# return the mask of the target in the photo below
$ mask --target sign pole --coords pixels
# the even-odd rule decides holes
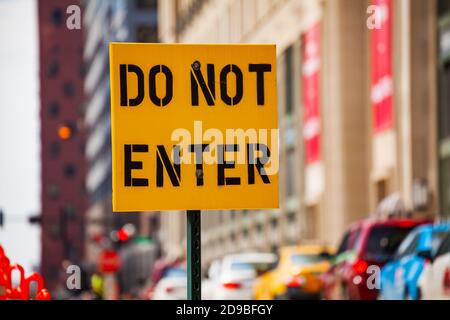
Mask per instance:
[[[201,300],[201,210],[187,210],[187,288],[188,300]]]

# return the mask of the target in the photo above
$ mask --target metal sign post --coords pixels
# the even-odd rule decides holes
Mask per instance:
[[[188,300],[201,300],[201,210],[187,210],[187,288]]]

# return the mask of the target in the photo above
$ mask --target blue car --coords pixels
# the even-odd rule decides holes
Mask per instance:
[[[417,283],[423,269],[427,256],[433,256],[446,233],[450,230],[450,223],[443,223],[439,224],[428,224],[417,227],[406,237],[399,247],[392,261],[386,264],[382,269],[380,283],[381,287],[379,299],[394,300],[405,300],[407,299],[416,300],[420,298],[420,294]]]

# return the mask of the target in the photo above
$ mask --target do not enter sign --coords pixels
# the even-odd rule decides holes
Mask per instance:
[[[113,193],[113,211],[120,211],[271,208],[278,208],[278,148],[276,70],[276,49],[274,45],[203,45],[110,43],[110,50],[112,159]]]

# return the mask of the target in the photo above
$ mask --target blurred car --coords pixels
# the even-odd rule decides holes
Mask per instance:
[[[450,223],[444,224],[429,224],[417,227],[404,241],[399,248],[393,260],[384,266],[381,272],[381,284],[380,299],[395,300],[400,300],[409,299],[414,300],[419,299],[418,281],[427,260],[420,254],[427,251],[430,256],[434,256],[442,240],[450,229]]]
[[[374,273],[385,264],[392,259],[400,244],[412,229],[419,225],[429,222],[425,220],[416,220],[392,217],[387,219],[365,219],[350,226],[349,230],[345,233],[335,256],[332,260],[332,265],[329,271],[322,276],[323,283],[322,298],[328,299],[375,300],[378,295],[378,282],[375,281],[374,286],[368,286],[369,280],[371,281]]]
[[[421,299],[428,300],[450,300],[450,232],[447,232],[447,234],[440,245],[434,257],[431,256],[431,252],[427,251],[419,253],[425,260],[425,265],[418,282],[419,286],[419,295]]]
[[[279,257],[279,261],[275,269],[271,270],[259,277],[254,286],[254,291],[255,299],[261,300],[282,299],[316,299],[320,298],[321,281],[319,275],[328,270],[330,263],[329,264],[330,253],[329,249],[318,245],[312,245],[308,246],[298,246],[284,247],[280,249]]]
[[[253,287],[255,279],[260,275],[274,267],[277,260],[277,255],[270,253],[242,253],[225,256],[222,260],[219,267],[217,267],[216,274],[212,275],[210,287],[211,296],[209,298],[216,300],[248,300],[253,299]]]
[[[208,272],[207,277],[202,279],[202,299],[205,300],[210,300],[214,299],[214,293],[216,282],[219,276],[220,272],[221,263],[221,259],[217,259],[213,261],[212,261],[208,269]]]
[[[152,299],[155,300],[187,300],[187,274],[185,269],[180,267],[173,267],[175,268],[170,268],[165,271],[161,279],[159,280],[154,289]]]

